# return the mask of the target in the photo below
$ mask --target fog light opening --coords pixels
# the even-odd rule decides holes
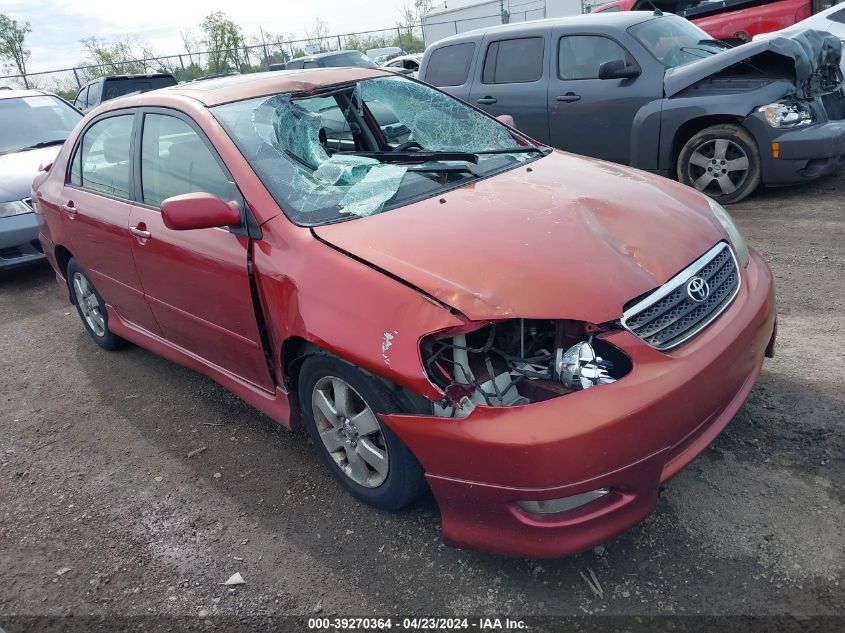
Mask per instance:
[[[540,500],[532,500],[516,501],[517,505],[523,510],[531,514],[540,515],[547,515],[560,513],[575,509],[602,498],[611,492],[610,487],[606,487],[575,495],[556,499]]]

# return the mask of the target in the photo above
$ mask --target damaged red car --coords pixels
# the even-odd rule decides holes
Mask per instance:
[[[555,557],[582,551],[636,524],[654,510],[658,487],[704,450],[743,404],[774,344],[776,315],[771,272],[759,254],[748,248],[725,210],[692,188],[617,165],[550,150],[475,108],[422,83],[374,69],[323,69],[222,78],[108,101],[83,119],[33,190],[44,250],[94,342],[111,350],[129,341],[202,372],[291,429],[305,427],[325,465],[353,496],[380,509],[400,509],[430,488],[439,505],[447,544],[527,557]]]

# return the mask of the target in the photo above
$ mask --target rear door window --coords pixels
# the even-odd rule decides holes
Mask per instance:
[[[134,115],[128,114],[106,118],[94,123],[85,133],[79,145],[72,165],[70,183],[97,192],[125,199],[129,199],[130,143],[132,134]]]
[[[447,86],[459,86],[466,83],[476,44],[472,42],[443,46],[433,51],[428,61],[425,80],[432,85],[440,87]]]
[[[624,48],[614,41],[606,37],[589,35],[562,36],[559,41],[558,56],[558,72],[559,78],[564,80],[597,79],[599,75],[599,69],[602,63],[617,60],[630,61],[630,57]]]
[[[201,192],[213,194],[224,200],[232,199],[233,188],[228,177],[211,151],[197,132],[187,122],[175,117],[158,114],[146,114],[144,118],[141,161],[141,173],[142,199],[145,204],[158,207],[164,199],[183,194]]]
[[[488,46],[482,74],[482,82],[486,84],[519,83],[532,82],[539,80],[543,73],[544,37],[529,37],[497,41],[493,42]]]

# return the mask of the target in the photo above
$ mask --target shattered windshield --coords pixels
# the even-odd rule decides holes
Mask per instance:
[[[634,37],[657,59],[666,66],[671,68],[685,65],[698,60],[709,57],[728,48],[726,44],[712,38],[704,31],[687,20],[676,16],[667,16],[649,20],[630,27],[628,31]]]
[[[217,106],[211,110],[286,214],[297,224],[314,225],[373,214],[421,200],[486,175],[508,169],[540,156],[541,151],[494,119],[437,90],[400,77],[368,79],[329,89],[313,97],[286,93]]]

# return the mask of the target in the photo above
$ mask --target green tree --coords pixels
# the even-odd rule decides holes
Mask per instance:
[[[396,24],[400,31],[394,45],[410,52],[424,49],[424,44],[420,36],[422,20],[427,13],[431,10],[432,0],[406,0],[405,4],[399,9],[400,15],[400,21]]]
[[[26,47],[25,42],[27,34],[32,30],[29,22],[20,23],[4,14],[0,14],[0,61],[4,62],[5,66],[13,68],[22,76],[25,87],[29,89],[29,82],[26,76],[26,65],[31,53]]]
[[[214,73],[225,72],[231,70],[239,70],[241,66],[240,50],[243,46],[244,42],[240,26],[227,18],[223,12],[217,11],[206,16],[201,23],[200,27],[204,34],[203,42],[208,52],[208,73]]]
[[[85,81],[98,77],[119,74],[147,73],[147,62],[144,61],[146,53],[153,53],[134,38],[130,37],[110,43],[96,37],[92,36],[81,41],[87,56],[83,64],[94,67],[84,69],[82,75]]]

